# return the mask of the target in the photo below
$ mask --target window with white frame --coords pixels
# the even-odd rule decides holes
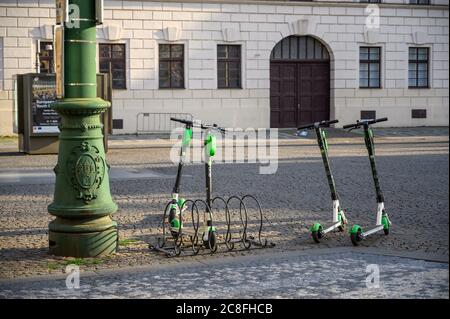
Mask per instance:
[[[419,47],[409,47],[408,82],[408,86],[411,88],[429,88],[429,48]]]
[[[222,89],[225,88],[242,88],[241,81],[241,45],[217,45],[218,83],[218,88]]]
[[[381,47],[360,47],[360,67],[359,74],[360,88],[381,88]]]
[[[185,88],[184,71],[184,44],[159,44],[159,88],[164,89],[181,89]]]

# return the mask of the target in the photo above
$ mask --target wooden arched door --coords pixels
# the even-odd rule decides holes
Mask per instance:
[[[330,56],[326,47],[315,38],[307,36],[291,36],[284,39],[276,45],[271,54],[270,73],[270,86],[271,128],[290,128],[309,123],[329,119],[330,113]]]

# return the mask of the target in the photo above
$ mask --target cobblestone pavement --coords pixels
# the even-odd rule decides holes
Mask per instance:
[[[214,262],[194,263],[177,267],[161,267],[154,269],[124,270],[81,277],[79,288],[68,289],[65,278],[51,278],[0,284],[0,298],[165,298],[193,298],[326,298],[400,298],[447,299],[449,287],[448,264],[401,258],[351,252],[341,252],[337,254],[282,254],[266,255],[262,258],[229,258]]]
[[[378,169],[386,199],[386,207],[394,224],[390,235],[375,234],[362,243],[361,250],[371,247],[392,251],[408,251],[448,256],[449,220],[448,189],[448,135],[431,136],[419,134],[411,137],[381,137],[376,140]],[[274,252],[306,250],[319,247],[312,243],[308,229],[316,221],[326,222],[331,219],[331,201],[319,150],[313,139],[288,139],[280,142],[278,170],[274,175],[259,175],[260,164],[218,164],[213,167],[214,194],[224,196],[254,194],[260,201],[268,221],[265,227],[265,235],[277,245],[270,250]],[[163,265],[184,263],[188,261],[213,260],[229,256],[258,255],[267,250],[224,252],[213,255],[168,259],[164,256],[148,250],[147,243],[156,241],[161,232],[160,227],[162,212],[170,196],[176,168],[169,160],[170,146],[154,143],[142,148],[112,149],[107,157],[113,169],[152,173],[147,178],[122,177],[111,181],[111,192],[120,208],[115,217],[119,224],[121,243],[119,252],[112,256],[78,262],[84,271],[142,265]],[[48,242],[47,227],[52,218],[46,211],[53,198],[53,184],[37,184],[5,183],[0,182],[0,278],[12,278],[61,273],[67,264],[74,260],[49,256],[47,252]],[[351,224],[357,223],[366,228],[374,223],[376,211],[375,196],[366,151],[361,138],[334,137],[330,139],[330,159],[342,205],[348,209],[347,216]],[[34,170],[50,172],[56,162],[56,155],[26,156],[0,150],[0,174],[20,167],[23,173]],[[203,198],[204,173],[201,164],[186,167],[182,190],[185,198]],[[346,247],[351,245],[347,232],[330,235],[320,246],[324,248]],[[249,223],[254,228],[258,222],[253,220]]]

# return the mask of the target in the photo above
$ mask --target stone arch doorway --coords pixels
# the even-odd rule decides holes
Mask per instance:
[[[271,54],[270,69],[270,124],[272,128],[291,128],[317,121],[330,119],[330,54],[327,48],[316,38],[309,36],[290,36],[280,41],[274,48]]]

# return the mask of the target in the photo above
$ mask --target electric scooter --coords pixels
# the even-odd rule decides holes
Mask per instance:
[[[249,249],[253,245],[263,248],[276,246],[261,236],[264,218],[261,206],[256,198],[250,194],[240,197],[235,195],[225,199],[219,196],[212,198],[212,159],[216,153],[216,138],[212,132],[226,133],[225,129],[217,126],[216,124],[208,125],[197,122],[181,119],[171,118],[171,120],[185,125],[184,129],[176,180],[172,193],[172,199],[166,206],[163,217],[162,230],[163,236],[159,238],[157,244],[149,244],[150,249],[165,253],[169,257],[180,256],[183,247],[191,247],[194,255],[198,254],[203,246],[213,253],[218,250],[218,241],[217,230],[213,223],[213,212],[212,207],[215,202],[223,202],[227,229],[223,242],[229,251],[233,250],[236,243],[241,243],[244,249]],[[180,197],[180,188],[183,169],[186,161],[186,152],[190,145],[193,138],[193,128],[201,129],[204,137],[203,146],[205,165],[205,175],[206,199],[186,200]],[[248,234],[248,216],[246,204],[249,200],[256,205],[256,210],[259,214],[259,226],[256,237]],[[239,232],[239,238],[233,238],[232,229],[232,214],[230,208],[231,202],[239,202],[238,214],[242,228]],[[186,215],[191,219],[193,231],[184,228],[186,218],[184,213],[189,207],[190,213]],[[203,225],[200,225],[200,206],[204,208]],[[169,238],[174,240],[173,246],[165,247]]]
[[[319,223],[315,223],[310,229],[313,240],[317,243],[320,243],[321,239],[328,233],[336,229],[342,232],[345,228],[347,221],[344,210],[341,209],[338,195],[334,179],[331,170],[328,155],[328,144],[326,131],[322,129],[328,127],[332,124],[338,123],[338,120],[334,120],[330,121],[323,121],[310,124],[299,127],[298,130],[310,129],[310,130],[314,129],[316,133],[318,144],[320,149],[327,178],[331,193],[333,213],[332,225],[324,230],[323,226]]]
[[[215,155],[217,146],[216,137],[212,133],[213,129],[223,134],[226,132],[224,128],[219,127],[215,124],[212,125],[202,125],[202,129],[205,130],[204,135],[204,143],[205,169],[206,202],[206,214],[208,217],[212,215],[212,211],[211,208],[213,203],[212,194],[212,159]],[[203,242],[204,246],[209,248],[213,252],[217,251],[217,243],[216,228],[212,224],[212,218],[208,218],[203,230]]]
[[[344,129],[350,129],[349,131],[362,127],[364,131],[365,144],[368,151],[371,166],[372,174],[375,186],[378,207],[377,212],[376,224],[374,228],[365,232],[363,230],[359,225],[354,225],[350,231],[350,235],[353,245],[357,246],[362,240],[371,235],[382,230],[383,230],[385,235],[388,235],[391,226],[391,222],[385,209],[384,196],[381,190],[380,184],[375,161],[375,148],[373,131],[371,125],[377,123],[387,121],[389,118],[379,118],[381,119],[367,120],[361,120],[356,123],[343,126]]]
[[[187,206],[185,204],[186,200],[183,198],[179,198],[180,190],[181,179],[183,170],[185,163],[186,152],[189,147],[192,140],[193,134],[193,122],[185,120],[178,120],[176,121],[185,124],[180,152],[180,159],[177,172],[175,184],[173,188],[172,195],[172,202],[170,207],[170,211],[168,215],[168,221],[170,226],[170,230],[173,237],[177,237],[181,226],[180,219],[176,217],[180,217],[180,210],[186,210]]]
[[[212,134],[213,130],[225,133],[225,129],[219,127],[215,124],[211,125],[201,124],[192,121],[174,118],[171,118],[171,120],[185,125],[180,156],[180,161],[178,167],[176,182],[172,194],[172,203],[169,214],[168,219],[172,236],[176,238],[180,232],[180,228],[182,228],[182,220],[180,211],[182,212],[187,208],[186,201],[179,197],[182,172],[185,161],[186,151],[189,146],[193,136],[193,128],[196,127],[204,130],[204,142],[203,146],[205,158],[205,165],[206,203],[205,207],[206,223],[204,223],[202,231],[202,237],[203,245],[208,248],[213,252],[217,251],[217,240],[216,229],[212,223],[212,172],[212,158],[216,152],[216,137]]]

